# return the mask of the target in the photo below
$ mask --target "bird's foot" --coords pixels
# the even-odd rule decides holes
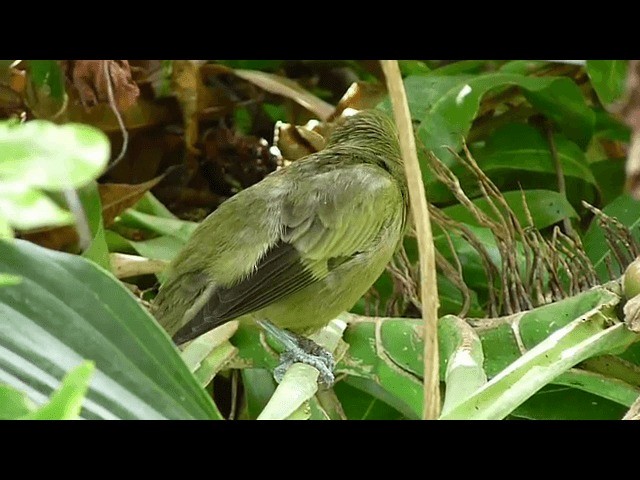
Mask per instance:
[[[269,322],[259,322],[265,329],[279,340],[285,346],[285,350],[281,353],[278,366],[274,370],[274,377],[278,383],[280,383],[289,367],[295,363],[303,363],[316,368],[319,372],[318,383],[326,388],[330,388],[334,384],[335,378],[333,371],[335,365],[335,361],[331,353],[308,338],[295,334],[289,331],[280,329]]]
[[[274,371],[274,377],[277,382],[281,382],[287,370],[292,364],[300,362],[315,367],[319,372],[318,382],[325,387],[329,388],[333,385],[335,378],[333,371],[335,364],[332,354],[309,339],[295,335],[297,344],[295,348],[287,348],[280,356],[280,362]]]

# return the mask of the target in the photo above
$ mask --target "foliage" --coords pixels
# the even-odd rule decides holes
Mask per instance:
[[[25,61],[21,67],[1,62],[0,81],[24,101],[0,105],[6,119],[0,125],[0,306],[0,418],[189,418],[260,417],[380,419],[421,418],[423,353],[415,280],[417,254],[413,237],[406,237],[403,253],[352,311],[330,324],[328,341],[336,354],[338,383],[330,391],[282,393],[270,374],[278,359],[254,326],[231,323],[196,340],[180,352],[146,309],[163,271],[127,277],[127,287],[110,273],[115,254],[134,255],[137,262],[172,260],[203,216],[231,195],[257,181],[284,162],[270,144],[294,159],[323,144],[324,125],[303,124],[310,119],[327,119],[349,107],[390,109],[375,61],[226,61],[211,62],[163,61],[153,68],[137,64],[112,77],[115,109],[98,78],[94,83],[95,105],[86,110],[86,86],[79,84],[78,62]],[[616,282],[640,238],[638,202],[624,192],[624,160],[630,130],[610,111],[623,95],[629,62],[618,60],[587,61],[583,65],[536,61],[442,61],[416,60],[401,62],[428,199],[453,224],[434,224],[435,246],[453,270],[438,269],[440,309],[439,336],[443,398],[442,418],[619,419],[640,395],[640,353],[637,334],[628,327],[620,307],[627,301]],[[531,261],[523,232],[509,237],[513,247],[506,253],[503,240],[482,214],[498,224],[510,216],[510,211],[524,232],[539,231],[539,241],[552,241],[556,227],[572,235],[593,267],[596,287],[577,293],[568,288],[567,269],[555,266],[564,295],[554,291],[525,311],[507,311],[508,302],[492,305],[492,291],[504,292],[507,256],[525,277]],[[114,111],[118,109],[128,130],[135,131],[121,164],[107,167],[112,145],[123,143]],[[72,225],[80,220],[66,200],[68,191],[76,192],[90,233],[89,243],[82,246]],[[429,152],[433,152],[457,179],[470,204],[462,206],[459,195],[434,169]],[[469,153],[488,180],[483,181],[460,159]],[[150,84],[133,103],[132,85]],[[280,126],[278,138],[271,137],[276,119],[299,127]],[[493,184],[502,194],[503,205],[487,189]],[[183,125],[160,135],[157,126]],[[629,253],[614,242],[623,236]],[[485,248],[486,257],[473,244],[474,238]],[[584,200],[618,222],[597,213]],[[490,281],[489,269],[502,273]],[[90,73],[103,70],[85,65]]]

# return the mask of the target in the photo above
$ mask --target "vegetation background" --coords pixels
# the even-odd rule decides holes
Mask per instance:
[[[270,372],[278,357],[256,329],[231,323],[194,341],[180,353],[145,309],[157,290],[165,264],[177,253],[199,221],[230,196],[290,162],[322,148],[328,127],[346,108],[392,110],[378,61],[180,60],[136,61],[116,60],[0,61],[0,164],[0,379],[0,418],[207,418],[420,419],[424,368],[417,246],[412,231],[392,264],[355,308],[330,325],[322,339],[338,355],[337,384],[321,392],[305,373],[277,388]],[[585,61],[399,60],[410,109],[433,223],[438,267],[440,374],[443,403],[441,418],[616,419],[637,417],[640,380],[635,264],[622,283],[622,274],[638,254],[640,211],[638,204],[640,67],[636,61],[610,60]]]

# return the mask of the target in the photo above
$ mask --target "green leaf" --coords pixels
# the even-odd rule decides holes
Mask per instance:
[[[169,262],[173,259],[184,246],[185,242],[178,238],[167,235],[141,241],[128,240],[114,231],[106,230],[105,235],[108,247],[110,252],[136,253],[143,257],[154,260],[161,260]],[[161,272],[155,274],[160,281],[163,281],[167,273],[166,269]]]
[[[334,387],[335,392],[338,397],[343,408],[346,416],[349,420],[398,420],[407,418],[388,404],[341,380]]]
[[[537,93],[528,97],[540,111],[555,121],[568,137],[581,143],[588,141],[592,134],[595,118],[593,113],[586,104],[577,85],[567,78],[531,77],[508,73],[490,73],[474,76],[437,76],[433,74],[426,76],[411,76],[404,79],[412,118],[421,122],[416,133],[419,147],[433,151],[446,165],[452,165],[455,159],[446,147],[451,147],[455,152],[462,147],[462,138],[467,135],[472,123],[478,112],[482,97],[491,90],[508,86],[518,86],[530,94]],[[422,158],[423,177],[427,184],[434,180],[426,163],[426,159]],[[380,107],[390,110],[390,104],[387,99]]]
[[[551,385],[542,389],[512,412],[512,416],[519,418],[542,420],[620,420],[628,408],[598,396],[567,387]]]
[[[483,264],[481,256],[475,248],[460,235],[453,232],[448,232],[450,236],[453,246],[462,265],[463,272],[463,276],[468,287],[479,292],[483,291],[487,289],[487,276]],[[496,243],[495,238],[489,228],[481,228],[473,226],[467,226],[471,232],[483,245],[492,263],[498,267],[501,263],[501,259],[500,252]],[[445,258],[453,263],[453,256],[446,238],[438,229],[434,229],[434,243],[438,251],[442,253]]]
[[[537,391],[572,366],[590,357],[605,351],[629,344],[635,340],[636,334],[627,330],[623,323],[607,328],[607,319],[597,311],[591,315],[578,319],[554,333],[510,365],[477,391],[467,400],[442,415],[440,419],[502,419],[529,398]]]
[[[500,72],[505,73],[517,74],[526,75],[534,71],[539,69],[547,64],[547,61],[533,60],[514,60],[504,63],[499,69]]]
[[[205,358],[202,361],[199,367],[193,372],[195,377],[203,388],[207,386],[224,366],[234,357],[238,350],[229,342],[226,342],[215,349]]]
[[[480,339],[474,330],[463,320],[452,315],[440,318],[438,326],[438,336],[441,354],[445,360],[447,370],[439,375],[446,381],[446,393],[442,409],[443,416],[468,399],[473,393],[487,382],[487,376],[483,368],[484,356]]]
[[[416,60],[399,60],[398,62],[401,72],[402,76],[417,75],[422,75],[430,73],[431,69],[422,61]]]
[[[234,109],[233,113],[234,121],[234,125],[237,130],[244,134],[250,134],[253,120],[250,113],[246,107],[239,107]]]
[[[193,372],[202,387],[204,387],[210,383],[213,378],[228,361],[237,353],[237,349],[229,341],[230,337],[235,333],[237,326],[236,322],[227,323],[204,334],[194,340],[188,344],[181,354],[183,360],[191,372]]]
[[[460,61],[456,61],[432,70],[432,75],[443,76],[449,76],[465,74],[479,74],[485,66],[487,62],[486,60],[462,60]]]
[[[88,125],[71,123],[60,126],[46,120],[33,120],[22,124],[9,121],[0,122],[0,179],[7,181],[44,188],[59,190],[79,187],[98,177],[103,171],[108,161],[110,153],[110,144],[107,136],[100,130]]]
[[[473,150],[474,157],[483,171],[490,173],[497,170],[514,170],[518,172],[525,171],[537,173],[542,173],[555,176],[556,172],[548,141],[538,129],[528,125],[515,123],[506,125],[496,131],[488,138],[484,147]],[[561,135],[557,134],[554,137],[558,157],[565,177],[573,177],[590,183],[596,187],[597,183],[586,161],[584,153],[579,147]]]
[[[606,111],[601,109],[595,109],[594,112],[596,116],[596,120],[594,137],[598,138],[603,137],[609,139],[627,143],[630,141],[630,128],[619,120]]]
[[[528,89],[523,92],[528,101],[538,110],[555,123],[562,133],[570,140],[585,149],[592,135],[595,122],[595,113],[586,105],[584,97],[578,86],[568,78],[562,77],[557,79],[546,89]]]
[[[554,380],[554,384],[566,386],[599,396],[601,398],[629,408],[640,395],[640,384],[637,380],[639,368],[618,356],[605,355],[598,358],[588,360],[586,365],[591,365],[595,362],[601,361],[603,357],[612,362],[602,374],[578,368],[573,368],[565,372]],[[631,349],[633,345],[624,352]]]
[[[246,413],[249,419],[256,419],[265,407],[275,391],[277,385],[271,372],[267,369],[253,368],[242,369],[242,378],[246,401]]]
[[[0,288],[1,286],[12,285],[16,285],[20,283],[22,281],[22,277],[18,275],[13,275],[2,273],[0,273]]]
[[[102,205],[96,181],[91,183],[81,188],[77,192],[81,203],[84,209],[92,236],[91,242],[87,249],[83,252],[83,256],[90,259],[107,270],[110,270],[110,266],[109,253],[106,241],[102,213]]]
[[[61,101],[65,95],[64,82],[64,78],[61,70],[58,64],[55,60],[28,60],[30,78],[39,89],[45,89],[50,96]]]
[[[0,242],[0,271],[24,277],[19,285],[0,287],[0,381],[26,392],[36,404],[43,404],[66,373],[84,359],[94,362],[96,369],[80,417],[85,418],[161,419],[220,418],[215,406],[187,368],[169,337],[126,288],[111,275],[82,257],[48,250],[20,240]]]
[[[624,90],[628,67],[628,60],[587,60],[586,65],[587,72],[591,80],[592,85],[598,96],[602,104],[606,105],[614,102],[623,94]]]
[[[436,75],[426,76],[420,76],[412,75],[403,80],[404,86],[406,91],[410,112],[413,120],[420,121],[433,109],[439,99],[443,97],[448,91],[460,85],[473,77],[469,75],[443,76]],[[391,104],[388,98],[381,103],[380,107],[388,112],[391,112]]]
[[[624,187],[626,178],[625,173],[625,167],[626,159],[623,158],[615,159],[608,158],[601,161],[591,163],[590,167],[594,175],[597,180],[602,199],[602,204],[607,205],[624,193]]]
[[[523,227],[529,226],[526,213],[523,204],[523,193],[534,224],[537,229],[543,229],[560,221],[565,218],[577,218],[578,215],[565,196],[557,192],[546,190],[527,190],[523,192],[519,191],[503,192],[505,200]],[[462,205],[455,205],[441,210],[454,220],[472,225],[480,226],[474,216]],[[496,215],[485,198],[473,199],[474,206],[496,220]]]
[[[172,236],[166,235],[142,241],[137,241],[127,240],[122,237],[119,237],[127,242],[139,254],[144,257],[157,260],[171,261],[183,247],[185,243],[182,239]],[[112,232],[107,232],[110,234],[110,238],[113,238],[112,234],[117,235]]]
[[[13,238],[14,235],[13,230],[10,225],[8,219],[2,215],[0,215],[0,239],[8,239]]]
[[[446,276],[438,273],[437,278],[439,304],[438,315],[439,317],[450,314],[456,315],[460,313],[464,301],[462,294],[457,286]],[[470,291],[471,301],[468,316],[473,317],[482,317],[484,313],[479,304],[478,300],[478,296],[476,292],[472,290]]]
[[[417,136],[421,139],[426,148],[433,150],[435,154],[445,162],[452,157],[442,145],[447,145],[458,151],[461,145],[461,137],[466,135],[478,111],[481,98],[492,89],[508,85],[517,85],[529,92],[541,92],[540,96],[536,97],[537,103],[536,107],[546,114],[556,114],[555,107],[570,100],[570,104],[565,107],[564,113],[575,113],[576,118],[580,119],[579,126],[586,125],[584,138],[590,138],[595,119],[590,109],[586,106],[578,88],[571,80],[564,78],[527,77],[513,74],[492,73],[475,77],[459,83],[451,88],[431,106],[417,132]],[[576,99],[578,95],[582,103]]]
[[[52,395],[49,402],[34,412],[27,415],[26,418],[36,420],[67,420],[76,419],[79,417],[81,409],[89,384],[89,382],[95,370],[95,365],[91,362],[85,362],[65,375],[60,386]]]
[[[158,217],[173,219],[178,218],[172,213],[150,192],[146,192],[143,196],[132,208],[137,211]]]
[[[418,375],[422,375],[422,359],[415,353],[418,345],[421,353],[422,342],[417,333],[420,327],[413,322],[404,322],[397,319],[390,319],[382,323],[379,333],[373,322],[366,322],[350,324],[343,338],[349,345],[349,355],[339,364],[342,371],[349,374],[345,379],[347,383],[390,405],[408,418],[415,419],[421,417],[422,407],[422,382]]]
[[[262,108],[267,115],[274,123],[278,121],[288,122],[288,117],[286,109],[283,105],[279,105],[268,103],[263,103]]]
[[[493,320],[491,328],[476,328],[482,341],[485,358],[484,368],[489,378],[493,377],[506,368],[522,355],[523,351],[531,349],[562,327],[593,310],[616,304],[620,300],[619,296],[605,287],[597,287],[574,296],[527,311],[514,316],[503,317]]]
[[[30,188],[25,184],[12,182],[2,182],[0,189],[0,215],[11,220],[10,224],[15,228],[24,230],[49,226],[59,226],[73,223],[73,216],[68,212],[62,209],[45,194],[37,190]]]
[[[279,69],[282,65],[284,61],[282,60],[216,60],[216,62],[230,67],[234,69],[260,70],[274,72]]]
[[[20,418],[35,410],[37,407],[29,398],[25,393],[7,385],[0,385],[0,420],[7,420]]]
[[[195,222],[191,222],[178,219],[166,218],[151,215],[134,210],[129,209],[121,215],[118,223],[133,228],[141,228],[160,235],[166,235],[176,237],[185,243],[199,224]]]

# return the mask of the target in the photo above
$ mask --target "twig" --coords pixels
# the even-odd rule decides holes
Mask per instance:
[[[84,252],[89,248],[92,239],[92,235],[86,214],[76,190],[72,189],[64,189],[63,194],[66,202],[75,219],[77,233],[78,233],[80,249]]]
[[[123,136],[123,144],[120,152],[118,156],[109,166],[107,172],[113,169],[125,156],[128,146],[129,135],[117,106],[113,91],[112,81],[109,70],[110,63],[109,60],[103,60],[103,72],[106,80],[108,97],[110,107],[116,117],[119,126]]]
[[[400,145],[407,177],[409,194],[418,243],[420,267],[420,280],[422,311],[424,326],[424,382],[423,386],[424,396],[423,419],[437,419],[440,411],[439,371],[439,360],[437,334],[437,314],[439,303],[437,292],[435,253],[425,191],[417,155],[410,113],[398,63],[394,60],[382,60],[381,64],[385,77],[393,109],[395,121],[399,132]]]
[[[231,403],[230,412],[228,418],[230,420],[235,420],[238,398],[238,388],[239,374],[239,370],[233,369],[231,372],[231,396],[230,405]]]
[[[109,255],[112,273],[119,279],[140,275],[153,274],[163,271],[167,266],[168,262],[161,260],[147,258],[139,256],[120,253],[110,253]]]

